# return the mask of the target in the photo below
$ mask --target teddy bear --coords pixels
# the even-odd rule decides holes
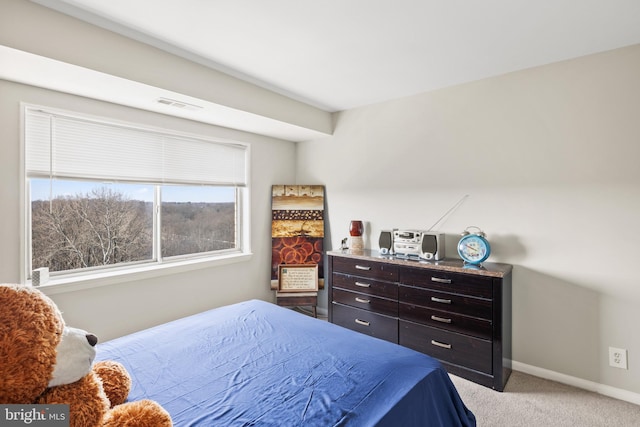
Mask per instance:
[[[98,337],[83,330],[66,326],[61,314],[54,302],[38,289],[28,285],[0,284],[0,404],[69,404],[69,427],[172,427],[171,416],[156,402],[149,399],[131,402],[126,402],[132,379],[123,365],[114,361],[94,362]]]

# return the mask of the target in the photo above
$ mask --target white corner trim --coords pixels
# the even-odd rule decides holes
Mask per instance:
[[[640,394],[626,390],[594,382],[538,367],[515,361],[512,361],[512,369],[538,377],[550,380],[596,393],[635,404],[640,406]]]

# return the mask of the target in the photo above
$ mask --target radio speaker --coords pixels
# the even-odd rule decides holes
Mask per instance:
[[[393,230],[382,230],[379,237],[379,250],[381,254],[393,254]]]
[[[430,232],[423,232],[421,242],[421,249],[420,258],[428,260],[433,260],[438,261],[444,259],[445,254],[444,243],[444,234],[440,233]]]

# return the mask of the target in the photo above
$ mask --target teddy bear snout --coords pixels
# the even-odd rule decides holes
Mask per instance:
[[[88,333],[86,335],[87,340],[92,347],[93,347],[98,343],[98,339],[96,335]]]
[[[69,384],[78,380],[84,376],[91,370],[91,366],[96,354],[96,350],[94,345],[98,338],[82,329],[65,326],[63,331],[62,338],[57,347],[56,362],[49,384],[49,387],[66,384]],[[93,339],[95,341],[92,345]]]

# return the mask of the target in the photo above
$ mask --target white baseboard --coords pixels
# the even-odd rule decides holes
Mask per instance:
[[[586,390],[600,394],[620,400],[626,401],[640,406],[640,394],[610,386],[586,380],[549,370],[530,365],[515,361],[512,361],[512,369],[518,371],[528,374]]]

